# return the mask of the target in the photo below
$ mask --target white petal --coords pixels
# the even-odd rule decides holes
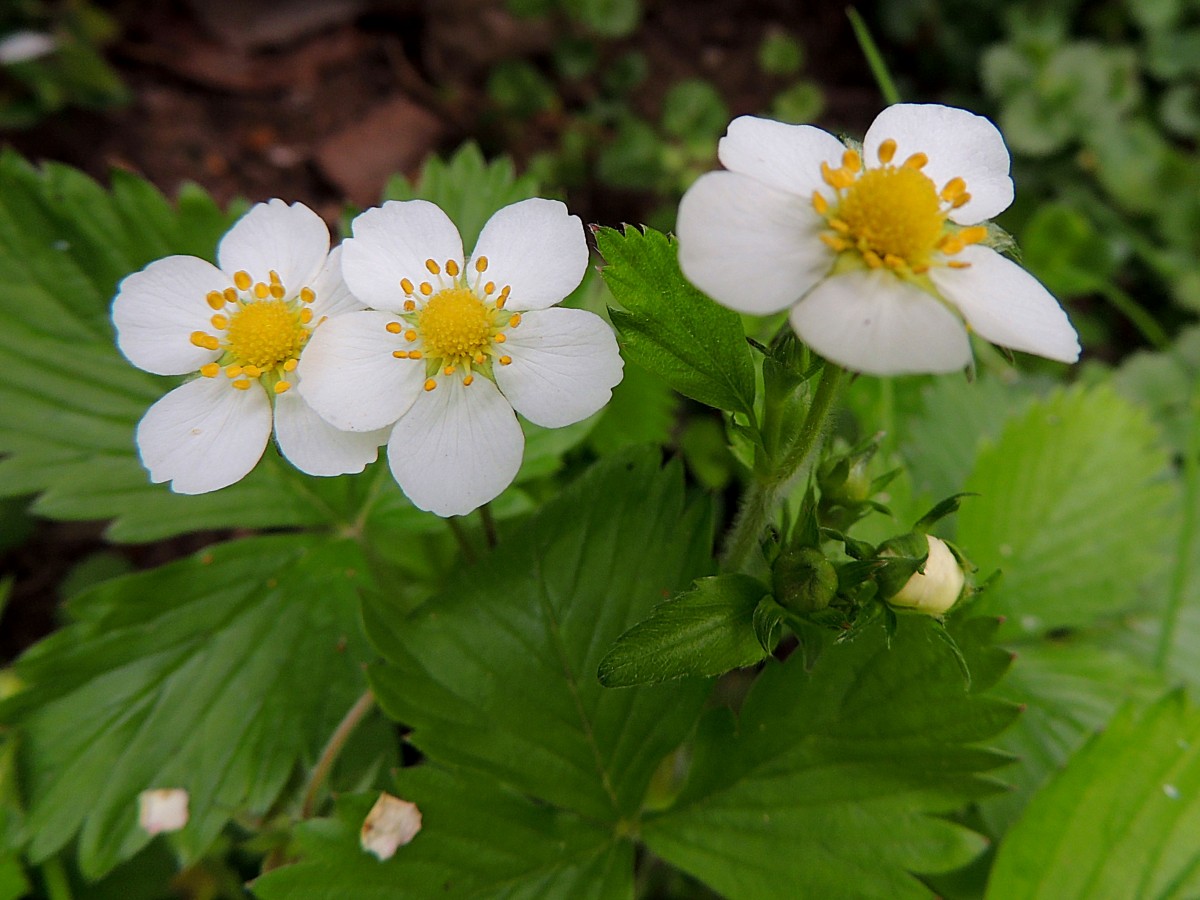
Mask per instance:
[[[295,389],[277,396],[275,407],[275,433],[281,453],[298,469],[311,475],[324,476],[358,473],[377,458],[379,446],[386,442],[388,433],[386,429],[369,432],[354,432],[340,430],[329,424],[316,413]]]
[[[808,199],[776,190],[746,176],[731,172],[711,172],[700,177],[682,197],[677,218],[680,264],[685,277],[724,306],[746,313],[771,314],[792,305],[828,272],[835,256],[818,238],[825,221],[814,211]]]
[[[142,791],[139,795],[139,826],[152,836],[160,833],[177,831],[185,827],[189,819],[189,795],[186,790],[179,788],[161,788]]]
[[[1062,307],[1040,282],[1019,266],[987,247],[969,246],[953,258],[970,263],[970,268],[956,269],[935,266],[929,273],[938,289],[946,298],[960,309],[971,328],[985,339],[1005,347],[1068,363],[1076,362],[1081,351],[1077,335]]]
[[[0,65],[11,65],[39,58],[55,51],[59,45],[57,39],[50,34],[28,30],[23,30],[10,33],[0,40]]]
[[[810,201],[814,191],[820,191],[832,200],[834,194],[832,189],[822,178],[821,163],[826,162],[833,168],[840,167],[846,146],[830,133],[809,125],[792,125],[753,116],[742,116],[733,121],[718,146],[718,158],[727,169],[750,177],[776,189],[798,195]]]
[[[849,369],[879,375],[951,371],[965,367],[972,357],[964,324],[936,298],[896,277],[892,272],[880,269],[872,271],[854,271],[823,281],[793,309],[790,318],[795,332],[819,354]]]
[[[424,393],[396,425],[388,445],[389,466],[402,490],[417,507],[441,516],[464,515],[497,497],[513,480],[520,466],[525,438],[510,405],[490,381],[479,377],[469,386],[464,386],[460,377],[440,377],[435,390]]]
[[[381,207],[368,209],[352,222],[353,237],[343,243],[344,252],[342,262],[343,275],[352,293],[368,307],[400,312],[405,300],[400,281],[406,277],[415,285],[428,280],[435,288],[439,282],[426,268],[426,261],[432,259],[442,268],[448,260],[453,260],[461,267],[463,260],[462,242],[456,227],[441,209],[427,200],[387,201]]]
[[[877,152],[881,142],[890,138],[898,143],[893,164],[899,164],[916,152],[926,153],[929,161],[922,170],[939,190],[954,177],[963,178],[972,199],[949,215],[958,224],[972,224],[994,217],[1010,205],[1013,198],[1013,185],[1009,175],[1010,157],[999,130],[986,118],[961,109],[934,104],[897,104],[884,109],[876,118],[864,138],[864,158],[868,168],[878,164]]]
[[[197,371],[202,365],[218,358],[220,352],[203,349],[192,344],[189,338],[194,331],[202,331],[215,335],[210,320],[215,311],[206,303],[206,295],[213,290],[222,291],[232,285],[229,278],[209,262],[190,256],[171,256],[153,262],[141,271],[127,276],[121,283],[113,304],[112,317],[117,330],[117,343],[124,355],[139,368],[159,375],[178,375]]]
[[[409,844],[422,829],[422,814],[415,804],[389,794],[383,791],[364,820],[360,830],[360,844],[364,851],[372,853],[382,862],[394,856],[399,847]]]
[[[349,290],[342,277],[341,264],[342,247],[339,245],[330,252],[324,267],[310,286],[316,295],[311,307],[314,315],[314,320],[318,322],[325,317],[331,317],[352,311],[359,311],[366,308]]]
[[[299,393],[319,415],[337,428],[367,433],[391,425],[407,411],[420,392],[425,376],[425,364],[421,361],[393,358],[392,352],[405,346],[404,339],[385,330],[387,323],[397,321],[391,314],[369,310],[349,313],[327,321],[318,327],[302,353],[298,368]]]
[[[511,365],[494,365],[495,381],[514,408],[533,423],[544,427],[557,428],[579,421],[595,413],[609,402],[613,387],[621,381],[623,365],[612,330],[598,315],[582,310],[561,307],[525,313],[518,328],[508,330],[505,351],[512,359]]]
[[[302,203],[287,204],[278,198],[265,203],[255,204],[223,237],[218,248],[218,261],[221,268],[231,275],[238,271],[247,271],[255,281],[267,282],[271,269],[276,272],[289,295],[294,295],[300,288],[311,285],[325,264],[330,247],[329,229],[318,215]]]
[[[247,390],[236,390],[228,378],[219,376],[215,378],[198,378],[171,391],[149,409],[138,425],[137,442],[143,464],[149,471],[153,482],[172,481],[171,489],[180,494],[198,494],[217,490],[237,482],[250,472],[261,457],[271,433],[272,419],[271,406],[265,391],[255,383]]]
[[[589,260],[589,251],[581,220],[576,216],[568,214],[566,206],[559,201],[535,198],[514,203],[497,211],[484,226],[473,253],[470,274],[474,273],[474,261],[486,256],[489,265],[482,279],[495,282],[498,290],[510,285],[512,293],[507,305],[512,310],[542,309],[556,304],[573,291],[581,282]]]

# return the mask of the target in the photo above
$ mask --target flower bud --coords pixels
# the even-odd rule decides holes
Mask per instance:
[[[186,790],[178,788],[154,789],[143,791],[139,796],[139,824],[148,834],[153,835],[163,832],[172,832],[180,830],[187,824],[189,817],[189,796]]]
[[[926,535],[929,551],[923,573],[915,571],[898,593],[886,600],[893,607],[911,610],[933,616],[940,616],[954,606],[962,592],[965,576],[956,557],[942,540],[932,535]]]
[[[833,566],[816,547],[801,547],[786,549],[776,561],[773,571],[773,586],[776,601],[788,610],[799,613],[813,612],[826,608],[836,594],[839,576]]]

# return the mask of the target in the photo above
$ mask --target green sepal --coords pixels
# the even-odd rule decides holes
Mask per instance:
[[[913,532],[927,532],[940,520],[958,511],[961,505],[962,498],[979,495],[975,492],[959,492],[940,501],[913,525]]]
[[[753,623],[754,631],[760,645],[765,653],[772,654],[780,639],[784,622],[790,618],[788,612],[772,596],[764,596],[753,610]]]

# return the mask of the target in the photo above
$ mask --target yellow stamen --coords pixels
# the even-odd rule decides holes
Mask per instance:
[[[220,365],[215,362],[202,365],[199,372],[205,377],[212,378],[217,376],[220,372]]]
[[[414,284],[407,278],[402,278],[400,283],[402,289],[406,295],[411,295],[414,291]]]
[[[313,311],[309,308],[302,308],[299,313],[299,321],[303,324],[308,324],[313,319]]]
[[[427,282],[422,282],[420,286],[420,293],[428,297],[433,293],[433,288],[431,284]]]
[[[455,260],[447,260],[445,264],[445,270],[450,277],[457,277],[459,273],[459,266]]]
[[[271,284],[278,284],[282,283],[277,271],[273,270],[269,270],[269,280]]]
[[[484,291],[485,295],[489,295],[495,292],[496,286],[494,282],[490,281],[484,285]]]
[[[958,269],[963,269],[971,267],[971,263],[959,260],[951,260],[947,262],[947,267]]]
[[[210,291],[206,296],[206,301],[211,308],[215,310],[221,310],[227,301],[221,292],[215,291]]]
[[[191,333],[190,342],[194,345],[201,348],[214,351],[220,348],[220,343],[217,338],[200,331]]]
[[[285,361],[282,367],[285,372],[292,372],[298,367],[298,359],[292,358]]]
[[[497,343],[506,343],[506,335],[503,333],[497,333],[494,337],[494,341]]]
[[[468,386],[473,383],[474,379],[473,375],[468,374],[463,378],[463,382],[464,386]]]
[[[928,162],[928,158],[926,154],[922,152],[918,152],[909,156],[902,165],[906,168],[919,170],[924,167]]]
[[[417,332],[411,329],[406,331],[404,335],[405,339],[410,342],[415,341],[417,337]]]
[[[421,351],[417,350],[411,350],[408,355],[410,359],[418,360],[422,358],[423,355]]]
[[[971,193],[964,192],[957,197],[952,203],[952,208],[957,209],[963,206],[971,200]]]
[[[263,300],[267,298],[270,292],[268,287],[265,283],[259,282],[253,286],[253,293],[256,298],[260,300]]]
[[[897,143],[894,139],[888,138],[881,143],[877,151],[877,155],[880,162],[885,165],[889,164],[894,157],[897,149]]]
[[[826,233],[822,233],[818,236],[824,243],[836,252],[842,252],[851,248],[852,244],[847,241],[832,234]]]
[[[501,356],[499,359],[499,363],[504,366],[511,364],[512,360],[510,356]]]
[[[828,224],[837,232],[843,235],[848,234],[850,230],[849,225],[840,219],[834,218],[828,219]]]
[[[248,390],[252,383],[248,380],[237,380],[232,382],[232,386],[236,389],[241,390]]]
[[[262,370],[258,367],[254,365],[247,365],[242,368],[245,375],[251,378],[257,378],[262,374]]]
[[[234,364],[226,367],[225,374],[231,379],[241,376],[243,371],[242,366]]]
[[[516,328],[520,323],[522,319],[521,315],[517,313],[510,317],[509,322],[510,327]]]
[[[210,321],[214,328],[220,330],[224,330],[228,324],[228,318],[224,315],[218,314],[211,317]]]
[[[959,239],[965,244],[973,244],[982,242],[988,237],[988,230],[985,226],[979,225],[975,225],[964,229],[958,233]]]
[[[478,273],[483,273],[488,267],[488,260],[486,256],[480,256],[475,262],[475,268]]]
[[[879,255],[873,251],[868,249],[862,252],[863,259],[870,268],[880,268],[883,264],[883,262]]]
[[[819,215],[825,216],[829,210],[829,205],[827,199],[818,191],[814,191],[812,197],[812,205]]]
[[[426,392],[431,391],[435,389],[437,384],[435,379],[430,378],[425,381],[423,388]]]
[[[415,301],[411,300],[406,300],[403,305],[404,310],[410,312],[416,309],[416,305]]]
[[[441,271],[441,268],[437,262],[432,259],[427,259],[425,262],[426,269],[433,275],[439,275]]]
[[[234,274],[234,282],[238,290],[245,291],[249,289],[252,283],[252,279],[248,272],[244,271],[239,271]]]
[[[862,165],[861,157],[858,152],[849,148],[843,152],[842,163],[842,168],[856,173],[861,169]]]
[[[286,381],[278,381],[274,387],[274,392],[277,394],[283,394],[291,388],[291,384]]]
[[[453,365],[449,365],[443,368],[443,374],[448,376],[453,374],[457,368]]]
[[[410,356],[408,352],[403,350],[396,350],[392,352],[393,357],[399,359],[406,359]]]
[[[403,325],[398,321],[391,321],[386,324],[385,329],[392,334],[399,334],[403,329]]]
[[[226,288],[223,293],[226,302],[231,304],[236,302],[238,298],[237,295],[237,291],[233,288]]]
[[[299,296],[302,302],[308,304],[313,303],[316,298],[315,292],[310,287],[303,287],[300,292]]]
[[[949,201],[953,201],[964,193],[966,188],[966,181],[960,177],[955,177],[948,181],[940,193],[940,197],[944,200]]]
[[[905,260],[893,254],[885,254],[883,261],[884,265],[895,270],[900,270],[906,267],[906,263]]]

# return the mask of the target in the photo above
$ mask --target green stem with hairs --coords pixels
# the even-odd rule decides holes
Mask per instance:
[[[857,40],[886,103],[892,105],[901,102],[901,98],[880,51],[863,19],[854,7],[849,7],[847,13]]]

